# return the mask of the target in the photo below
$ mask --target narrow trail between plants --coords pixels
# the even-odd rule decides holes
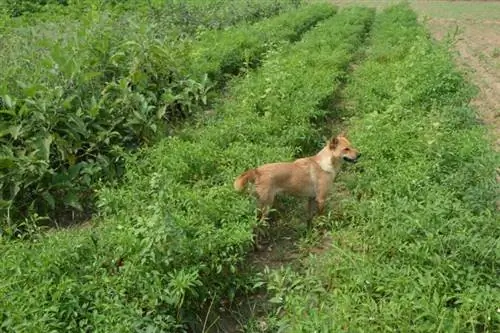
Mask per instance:
[[[329,250],[335,237],[331,232],[333,220],[337,226],[344,224],[340,210],[340,203],[342,199],[351,195],[343,180],[343,175],[351,172],[349,166],[345,166],[337,177],[328,202],[329,211],[324,215],[315,219],[315,228],[308,233],[300,216],[304,216],[301,208],[290,209],[290,207],[302,207],[303,203],[298,199],[292,198],[278,197],[275,206],[275,214],[268,226],[266,243],[261,250],[249,253],[247,263],[261,280],[265,280],[267,275],[274,270],[290,269],[300,272],[303,265],[302,261],[312,255],[321,255]],[[227,333],[250,332],[267,332],[270,326],[267,322],[268,316],[273,309],[273,303],[266,291],[259,291],[247,295],[243,295],[231,304],[225,301],[221,302],[217,310],[209,309],[214,312],[207,315],[207,323],[212,322],[213,326],[205,332],[223,332]],[[363,61],[370,36],[371,24],[363,39],[363,45],[358,49],[348,67],[345,76],[338,87],[328,99],[319,103],[321,109],[327,111],[324,117],[313,121],[325,138],[345,130],[348,125],[348,120],[354,111],[344,95],[344,90],[349,83],[349,79],[359,63]],[[316,151],[304,151],[302,155],[314,155]]]

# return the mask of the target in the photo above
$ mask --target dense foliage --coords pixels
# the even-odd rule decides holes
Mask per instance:
[[[203,29],[221,29],[235,24],[242,21],[253,22],[265,17],[273,16],[285,9],[296,7],[301,4],[302,0],[234,0],[230,1],[224,0],[149,0],[145,1],[137,0],[1,0],[0,5],[0,14],[10,23],[33,21],[66,21],[69,17],[77,18],[87,11],[95,9],[102,11],[108,11],[114,14],[129,12],[148,16],[148,20],[160,21],[170,28],[174,28],[187,34],[191,34]],[[17,20],[8,20],[13,17]]]
[[[9,331],[76,329],[109,332],[151,328],[169,330],[187,323],[196,324],[206,302],[232,294],[249,286],[240,265],[251,243],[254,215],[251,199],[234,195],[231,183],[235,175],[247,166],[258,163],[261,159],[290,158],[316,131],[309,121],[320,111],[315,107],[335,91],[355,51],[360,45],[374,13],[367,9],[354,9],[345,11],[320,23],[295,44],[284,45],[268,54],[261,68],[237,80],[231,85],[226,98],[216,108],[217,116],[202,127],[186,130],[178,136],[163,140],[153,147],[129,158],[125,186],[101,191],[100,211],[105,219],[99,227],[58,233],[32,242],[9,243],[2,246],[5,258],[1,273],[3,295],[10,295],[2,300],[4,330]]]
[[[432,331],[495,332],[500,330],[499,295],[500,229],[494,205],[495,195],[494,170],[499,160],[487,144],[468,104],[473,91],[454,66],[447,48],[433,41],[407,5],[396,5],[378,14],[365,7],[336,8],[326,4],[296,6],[296,1],[148,1],[100,2],[89,0],[61,5],[49,2],[0,23],[0,43],[7,46],[0,51],[0,144],[0,179],[2,218],[0,281],[0,332],[84,331],[89,332],[140,332],[206,331],[219,305],[237,301],[242,295],[267,290],[266,317],[242,325],[249,331],[313,332],[350,331]],[[318,151],[342,118],[347,118],[348,136],[363,155],[359,163],[343,170],[329,207],[337,206],[314,222],[316,230],[299,240],[307,242],[329,226],[331,247],[285,266],[256,274],[248,258],[257,224],[253,198],[233,191],[233,180],[240,172],[263,163],[291,159]],[[52,217],[84,208],[97,197],[93,223],[70,229],[28,233],[31,237],[12,239],[21,228],[18,218],[36,219],[35,213]],[[281,202],[287,207],[280,223],[302,231],[301,210],[292,199]],[[97,184],[121,176],[121,184]],[[55,7],[68,16],[50,14]],[[263,226],[273,233],[278,226]],[[175,122],[175,135],[167,135]]]
[[[334,9],[327,5],[315,5],[288,12],[253,24],[244,23],[223,31],[208,31],[197,39],[180,41],[167,35],[161,38],[156,31],[163,26],[141,23],[134,17],[115,18],[96,12],[68,26],[44,24],[43,29],[27,28],[14,29],[5,40],[9,47],[3,51],[5,56],[0,62],[4,81],[0,84],[0,106],[2,122],[0,136],[2,156],[0,186],[2,216],[7,220],[2,227],[15,234],[24,218],[33,226],[34,213],[41,217],[49,217],[56,222],[68,220],[75,211],[89,215],[94,196],[94,190],[101,180],[112,179],[122,174],[121,156],[123,152],[151,142],[165,135],[167,126],[196,113],[210,105],[221,91],[212,89],[214,85],[220,88],[228,75],[238,73],[240,69],[251,64],[256,65],[260,57],[277,42],[298,40],[305,30],[334,13]]]

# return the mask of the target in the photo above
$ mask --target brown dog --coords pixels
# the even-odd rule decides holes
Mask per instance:
[[[326,198],[330,191],[333,181],[340,170],[342,161],[356,163],[361,154],[358,150],[353,147],[343,133],[332,138],[320,152],[313,156],[298,159],[292,162],[286,162],[265,164],[257,168],[248,170],[236,178],[234,185],[235,190],[239,192],[243,190],[248,182],[254,183],[260,211],[260,220],[265,219],[274,201],[276,194],[285,193],[298,197],[307,197],[310,216],[307,222],[309,229],[316,210],[319,214],[323,213]]]

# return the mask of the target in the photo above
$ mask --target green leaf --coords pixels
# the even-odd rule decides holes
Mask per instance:
[[[42,193],[42,195],[43,199],[48,203],[51,209],[54,209],[55,207],[55,200],[53,196],[47,191],[46,191]]]
[[[8,107],[6,108],[12,108],[13,104],[11,97],[8,95],[4,95],[3,97],[3,101],[5,105],[6,106]]]
[[[27,96],[25,97],[31,98],[35,96],[38,92],[43,92],[47,90],[47,88],[42,85],[38,84],[32,84],[34,85],[23,86],[23,93]]]
[[[42,138],[41,144],[41,148],[42,148],[41,152],[43,155],[43,159],[45,160],[49,160],[50,154],[50,147],[53,140],[52,134],[51,136],[50,134],[43,139]]]
[[[14,117],[17,115],[15,110],[5,109],[0,109],[0,114],[7,114]]]
[[[72,207],[80,211],[83,210],[83,209],[80,202],[79,201],[77,196],[74,192],[70,192],[66,194],[63,201],[65,205]]]
[[[157,119],[162,119],[166,113],[167,107],[167,105],[165,105],[163,106],[158,108],[157,111],[156,115]]]
[[[96,100],[95,96],[92,96],[91,99],[91,105],[88,111],[89,115],[94,118],[98,115],[99,111],[99,105]]]
[[[12,203],[12,201],[10,200],[6,200],[0,199],[0,208],[5,209],[10,207]]]
[[[83,81],[86,82],[90,81],[95,78],[101,76],[102,74],[101,72],[97,72],[93,71],[95,72],[89,72],[84,74],[83,77]]]
[[[74,164],[73,162],[73,165],[68,169],[68,173],[69,179],[75,179],[78,175],[83,166],[82,163]]]
[[[71,108],[71,104],[73,100],[74,99],[78,96],[75,95],[74,95],[67,97],[62,103],[62,104],[65,109],[69,109]]]
[[[0,168],[5,169],[13,168],[15,165],[15,159],[12,157],[7,157],[3,156],[1,157],[0,158]]]
[[[35,138],[33,142],[33,148],[34,148],[30,156],[36,156],[37,159],[48,162],[49,161],[50,153],[50,147],[53,139],[52,135],[49,134],[44,137],[36,138]]]
[[[15,126],[11,126],[8,131],[15,141],[18,138],[21,131],[22,126],[20,125],[13,125]]]

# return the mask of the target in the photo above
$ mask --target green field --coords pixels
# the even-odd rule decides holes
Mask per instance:
[[[497,187],[494,176],[499,160],[469,104],[476,91],[455,65],[447,44],[435,42],[410,5],[393,3],[376,11],[368,6],[319,4],[297,1],[127,1],[118,3],[89,0],[80,2],[6,2],[0,10],[2,18],[0,42],[8,47],[0,49],[0,108],[2,120],[1,201],[0,332],[500,332],[500,225],[495,205]],[[235,193],[232,185],[235,177],[246,169],[266,162],[283,161],[316,153],[328,138],[343,129],[347,129],[349,139],[364,155],[358,164],[346,166],[336,181],[325,215],[315,218],[313,230],[305,229],[303,205],[298,199],[280,198],[275,223],[258,226],[253,198]],[[252,247],[255,230],[263,230],[269,241],[266,249],[256,253]]]

